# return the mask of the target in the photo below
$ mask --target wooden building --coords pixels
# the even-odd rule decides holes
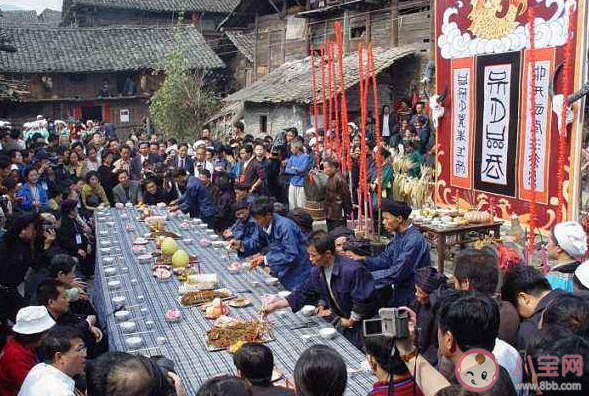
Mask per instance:
[[[34,10],[28,10],[0,11],[0,26],[30,26],[32,25],[48,27],[58,27],[61,22],[61,12],[49,9],[46,9],[39,14]]]
[[[0,53],[0,74],[26,84],[30,93],[27,98],[17,102],[0,102],[0,117],[8,117],[16,123],[28,121],[41,114],[49,118],[66,120],[70,118],[82,120],[92,119],[113,122],[121,129],[137,127],[148,114],[149,99],[159,86],[163,78],[163,73],[156,73],[161,70],[163,58],[176,47],[173,27],[56,28],[58,29],[35,28],[2,28],[6,33],[13,37],[13,44],[18,50],[13,53]],[[211,70],[225,68],[224,64],[205,41],[196,27],[184,26],[178,31],[177,40],[184,49],[190,69]]]
[[[348,60],[357,51],[359,43],[375,45],[375,54],[386,54],[390,49],[409,48],[414,56],[400,60],[392,66],[395,56],[383,56],[392,62],[379,76],[379,92],[382,96],[381,104],[395,106],[399,101],[423,90],[424,86],[417,86],[432,55],[430,0],[274,0],[268,1],[240,0],[237,6],[221,23],[219,27],[228,37],[237,34],[253,39],[253,54],[251,58],[251,77],[248,81],[238,78],[243,66],[243,52],[236,48],[233,53],[234,59],[229,59],[226,50],[224,59],[241,90],[226,99],[227,106],[210,120],[215,129],[226,131],[228,120],[234,121],[238,116],[245,121],[248,131],[255,133],[274,133],[288,126],[306,128],[311,125],[309,102],[310,91],[308,68],[308,59],[312,47],[317,57],[321,48],[328,41],[335,41],[335,25],[338,20],[342,24],[344,54]],[[350,120],[359,112],[358,95],[353,80],[354,76],[350,75],[350,83],[346,82],[348,91]],[[298,87],[292,84],[293,79],[300,84],[306,83],[307,92],[294,95],[289,91]],[[292,95],[285,99],[271,92],[273,84]],[[259,88],[260,95],[252,95]],[[353,65],[351,70],[358,70]],[[241,109],[238,114],[234,109]]]
[[[237,0],[185,0],[181,1],[173,0],[63,0],[63,26],[76,27],[100,27],[118,25],[167,26],[176,24],[181,16],[186,23],[191,23],[198,27],[205,38],[217,38],[219,35],[216,29],[218,24],[231,12],[237,3]]]
[[[253,79],[256,80],[289,61],[306,58],[312,44],[316,51],[328,40],[335,41],[335,23],[340,20],[344,33],[344,51],[348,53],[356,51],[360,42],[367,43],[372,42],[374,46],[386,48],[411,44],[416,48],[425,62],[429,59],[431,46],[431,31],[430,4],[429,0],[274,0],[270,1],[242,0],[219,26],[222,31],[240,31],[253,35],[254,45],[253,67],[254,71]]]

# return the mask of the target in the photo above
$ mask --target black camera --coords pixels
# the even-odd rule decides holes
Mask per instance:
[[[410,336],[409,329],[409,317],[406,311],[395,308],[381,308],[379,311],[380,318],[376,319],[364,320],[363,325],[364,337],[377,336],[385,336],[400,339],[408,338]]]

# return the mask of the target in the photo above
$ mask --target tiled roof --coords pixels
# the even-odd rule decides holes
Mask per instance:
[[[234,9],[239,0],[70,0],[72,6],[94,6],[106,8],[140,10],[144,11],[163,12],[199,11],[221,13],[229,13]]]
[[[236,102],[241,101],[259,103],[301,103],[306,104],[311,103],[313,98],[310,68],[310,56],[304,59],[285,63],[253,84],[225,98],[225,102]],[[412,45],[387,49],[378,47],[374,49],[374,64],[377,74],[391,66],[396,61],[404,57],[418,54],[417,50]],[[359,80],[358,69],[358,55],[355,51],[344,58],[344,78],[347,89],[357,84]],[[320,64],[316,58],[316,76],[320,76]]]
[[[38,19],[37,14],[35,10],[25,10],[3,11],[3,9],[0,13],[0,23],[37,23]]]
[[[49,24],[56,26],[60,24],[62,17],[62,13],[59,11],[57,11],[49,9],[46,9],[38,16],[39,22]]]
[[[254,40],[253,34],[246,34],[240,31],[227,31],[224,32],[227,37],[235,46],[250,62],[254,62],[254,53],[255,49]]]
[[[64,73],[87,72],[107,72],[128,70],[161,69],[163,57],[177,47],[174,38],[174,27],[122,27],[100,28],[68,28],[52,29],[7,27],[2,30],[12,37],[12,43],[18,50],[14,53],[0,53],[0,73]],[[223,68],[224,64],[208,45],[198,30],[192,26],[185,26],[179,29],[178,37],[179,43],[183,46],[190,69],[204,69]]]

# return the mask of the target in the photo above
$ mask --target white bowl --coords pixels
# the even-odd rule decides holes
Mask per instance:
[[[288,297],[291,293],[290,291],[280,291],[279,293],[278,291],[278,296],[282,298],[284,298]]]
[[[182,242],[185,244],[190,244],[194,243],[194,240],[190,238],[185,238],[187,239],[183,239]]]
[[[100,250],[102,254],[109,254],[113,251],[112,250],[111,248],[101,248],[101,250]]]
[[[207,229],[208,227],[208,225],[204,223],[199,223],[197,226],[202,229]]]
[[[126,301],[126,297],[122,296],[118,296],[113,298],[112,298],[111,302],[112,301],[115,307],[115,309],[120,309],[125,306]]]
[[[130,208],[134,207],[133,206],[133,204],[129,202],[128,201],[125,205],[125,207]]]
[[[149,264],[152,262],[153,258],[154,257],[150,254],[142,254],[144,255],[137,256],[138,262],[141,264]]]
[[[264,280],[265,283],[270,286],[274,286],[278,284],[279,283],[279,279],[274,277],[269,277]]]
[[[128,347],[132,349],[136,349],[140,347],[143,343],[143,339],[140,337],[130,337],[125,340]]]
[[[110,233],[107,231],[101,231],[100,230],[99,235],[104,236],[108,236]]]
[[[324,339],[331,340],[329,339],[333,339],[338,336],[336,335],[338,334],[336,330],[333,328],[323,328],[319,330],[319,332],[320,336]]]
[[[123,333],[133,333],[136,329],[137,327],[135,322],[131,321],[128,321],[120,323],[120,327]]]
[[[316,309],[316,307],[311,305],[304,305],[301,310],[301,314],[308,317],[313,315]]]
[[[107,247],[111,245],[112,244],[111,241],[107,240],[103,240],[105,241],[101,241],[101,246]]]
[[[120,322],[122,322],[126,321],[130,318],[131,314],[131,312],[126,310],[122,310],[121,311],[117,311],[114,315],[116,320]]]
[[[211,234],[210,235],[209,239],[212,241],[218,241],[220,239],[219,235],[215,234]],[[214,231],[212,232],[214,233]]]
[[[109,289],[113,290],[118,289],[121,287],[121,281],[116,280],[114,281],[109,281],[107,284]]]
[[[103,263],[108,264],[110,264],[114,262],[114,258],[112,257],[107,257],[103,258]]]
[[[117,268],[115,267],[109,267],[104,269],[105,276],[112,276],[116,274],[117,272]]]

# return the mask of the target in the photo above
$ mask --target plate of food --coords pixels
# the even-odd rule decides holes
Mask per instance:
[[[252,300],[248,298],[244,297],[238,297],[233,299],[228,302],[228,305],[234,308],[241,308],[246,307],[252,304]]]
[[[167,266],[159,266],[157,265],[153,267],[153,276],[158,280],[167,280],[171,279],[172,271],[171,267]]]
[[[165,230],[153,230],[150,234],[149,239],[153,239],[154,240],[158,238],[159,237],[169,237],[175,239],[181,239],[181,236],[173,232]]]
[[[195,287],[200,290],[206,290],[215,289],[218,283],[218,279],[217,274],[213,273],[207,274],[199,274],[189,275],[187,279],[187,284]]]
[[[215,326],[206,332],[206,343],[209,351],[216,351],[227,350],[233,345],[237,343],[255,342],[262,343],[273,341],[274,339],[266,323],[255,320],[237,320],[232,325],[225,327],[219,327]]]
[[[222,300],[227,300],[235,297],[232,292],[228,289],[224,288],[224,289],[209,290],[191,291],[183,295],[179,299],[180,303],[185,307],[194,306],[199,306],[206,303],[212,302],[215,298],[219,298]]]
[[[138,237],[134,240],[133,244],[136,245],[146,245],[149,241],[144,238],[140,237]]]

